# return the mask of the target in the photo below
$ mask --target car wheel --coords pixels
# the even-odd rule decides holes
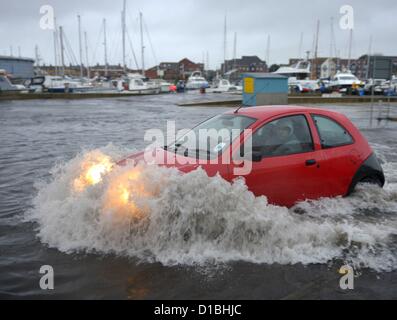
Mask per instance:
[[[379,186],[381,189],[382,187],[382,183],[380,179],[376,176],[369,176],[362,179],[357,183],[360,184],[371,184]]]

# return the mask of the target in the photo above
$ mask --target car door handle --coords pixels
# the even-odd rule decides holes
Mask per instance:
[[[305,166],[313,166],[317,164],[317,161],[314,159],[309,159],[311,160],[306,160],[305,164],[307,165]]]

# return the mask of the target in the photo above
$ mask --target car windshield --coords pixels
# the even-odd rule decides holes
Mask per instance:
[[[231,115],[227,114],[214,117],[200,124],[184,135],[171,145],[167,147],[169,151],[171,151],[187,157],[193,157],[203,159],[213,159],[219,155],[232,142],[233,138],[237,138],[242,132],[253,124],[257,119],[245,116],[237,115]]]

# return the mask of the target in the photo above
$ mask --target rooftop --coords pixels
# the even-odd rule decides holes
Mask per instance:
[[[262,120],[270,118],[275,116],[292,113],[299,112],[305,113],[306,112],[314,112],[322,114],[326,113],[331,114],[337,114],[336,112],[322,109],[318,108],[299,106],[287,105],[276,105],[274,106],[267,106],[247,107],[241,108],[238,112],[239,115],[243,115],[253,117]],[[236,111],[229,111],[228,114],[232,114]]]
[[[244,76],[248,76],[254,78],[272,78],[287,79],[288,77],[282,75],[271,73],[251,73],[247,72],[249,73],[244,73]]]
[[[0,60],[8,60],[19,61],[23,61],[27,62],[26,61],[34,63],[35,61],[35,60],[31,58],[23,57],[8,56],[0,55]]]

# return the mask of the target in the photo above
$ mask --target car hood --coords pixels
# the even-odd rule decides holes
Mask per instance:
[[[151,151],[141,151],[128,156],[125,158],[117,162],[117,165],[122,166],[126,166],[129,162],[151,164],[155,164],[159,166],[171,168],[175,168],[182,172],[186,173],[196,170],[200,165],[197,159],[185,157],[165,150],[162,148],[156,148]],[[146,152],[150,156],[146,155],[145,157]],[[150,158],[150,161],[146,160]]]

